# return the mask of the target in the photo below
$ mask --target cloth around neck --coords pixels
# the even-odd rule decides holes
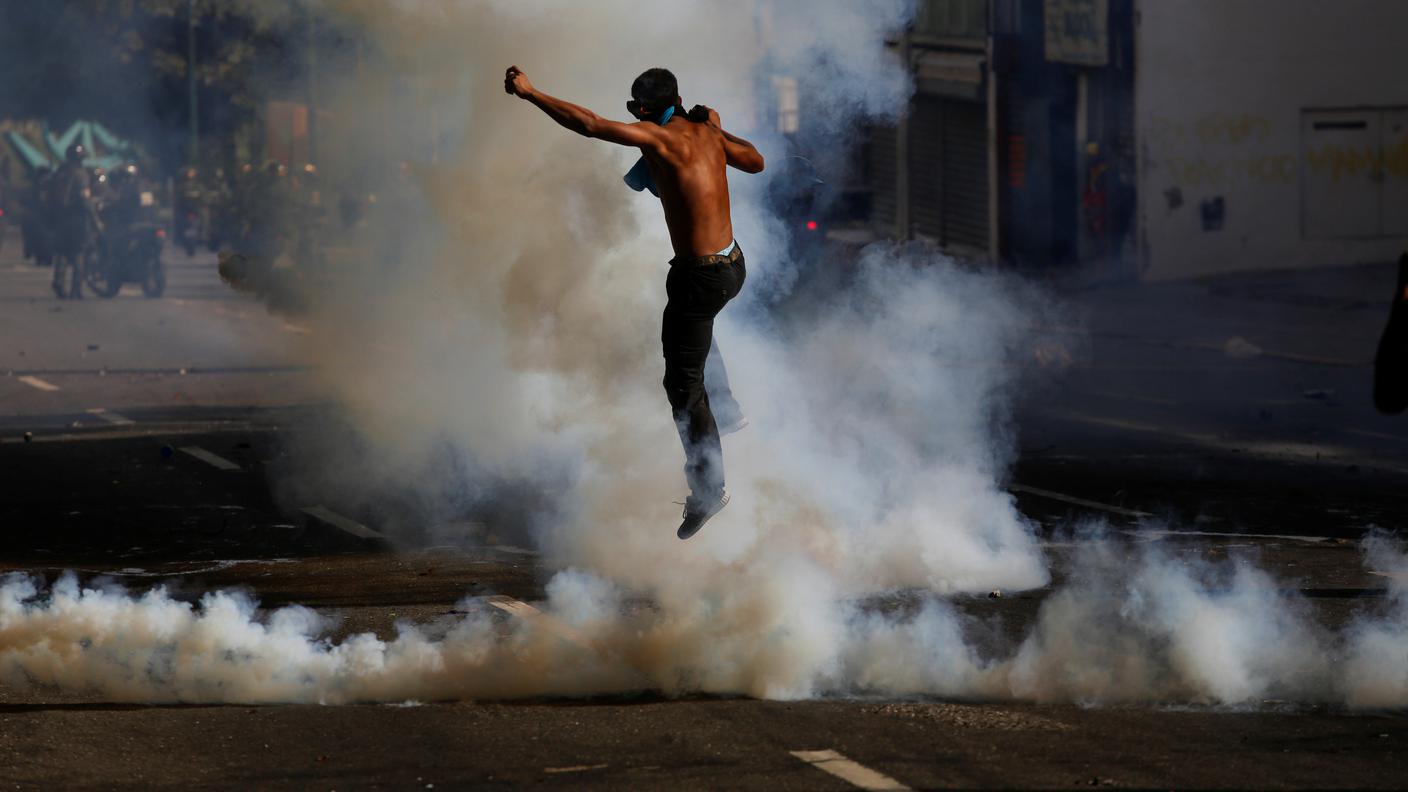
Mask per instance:
[[[653,196],[659,197],[658,190],[649,171],[648,165],[644,157],[641,157],[625,175],[623,180],[631,189],[638,191],[649,190]],[[662,112],[654,122],[661,126],[666,125],[674,115],[676,108],[672,105]]]

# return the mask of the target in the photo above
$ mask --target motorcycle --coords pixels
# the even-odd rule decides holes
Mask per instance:
[[[107,231],[100,235],[94,258],[86,266],[85,279],[90,289],[100,297],[111,298],[117,294],[125,282],[139,283],[144,295],[149,298],[161,298],[166,286],[166,273],[161,253],[166,234],[165,228],[157,224],[139,223],[118,232],[111,233]]]

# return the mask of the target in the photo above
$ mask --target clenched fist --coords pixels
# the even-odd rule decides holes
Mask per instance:
[[[525,98],[532,94],[534,89],[530,81],[520,68],[516,66],[511,66],[506,70],[504,86],[506,93]]]

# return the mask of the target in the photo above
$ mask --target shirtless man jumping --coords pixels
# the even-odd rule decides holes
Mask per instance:
[[[662,340],[665,362],[664,385],[686,454],[685,474],[692,493],[687,499],[678,537],[688,539],[727,504],[719,433],[706,391],[704,373],[713,335],[713,320],[727,302],[739,293],[746,277],[743,254],[732,232],[726,165],[752,174],[764,170],[764,159],[752,144],[723,130],[715,110],[699,106],[685,114],[673,73],[656,67],[643,73],[633,82],[628,110],[640,121],[631,124],[605,119],[587,109],[536,90],[521,69],[513,65],[505,74],[505,91],[533,103],[560,125],[581,135],[641,149],[654,191],[658,191],[675,255],[666,282],[668,300],[663,317]]]

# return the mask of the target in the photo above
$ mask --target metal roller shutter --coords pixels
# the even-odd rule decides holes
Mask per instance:
[[[898,208],[896,175],[897,165],[897,129],[893,126],[877,126],[870,127],[869,183],[872,189],[871,202],[871,218],[876,230],[886,236],[894,234]]]
[[[945,246],[956,245],[986,251],[989,242],[988,157],[986,109],[984,104],[958,101],[945,101],[943,139],[943,227],[942,242]]]
[[[915,234],[936,241],[943,247],[958,246],[976,251],[986,251],[988,244],[988,153],[985,104],[931,95],[920,95],[915,98],[910,123],[910,186],[912,226]]]
[[[910,171],[911,219],[913,233],[942,243],[944,239],[944,144],[945,100],[940,97],[920,95],[915,97],[910,120]]]

